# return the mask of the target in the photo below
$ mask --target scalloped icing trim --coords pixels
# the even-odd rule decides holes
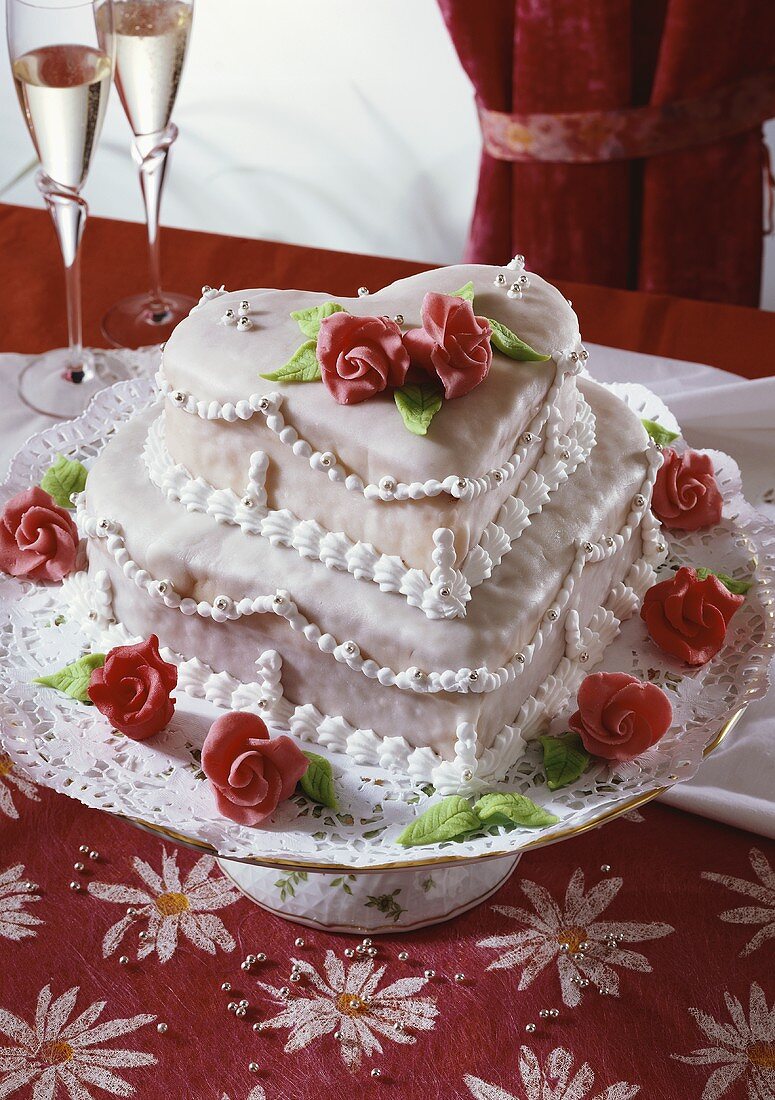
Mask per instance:
[[[475,795],[504,776],[523,754],[528,740],[538,736],[548,721],[558,713],[591,667],[598,663],[620,629],[621,622],[635,613],[646,590],[655,582],[654,568],[643,558],[632,565],[624,580],[614,584],[606,603],[593,616],[586,628],[581,628],[576,610],[570,610],[565,621],[566,652],[552,673],[522,707],[514,723],[503,727],[490,745],[477,755],[478,741],[475,727],[465,722],[457,727],[453,758],[447,761],[429,747],[414,748],[402,737],[380,737],[372,729],[355,729],[344,717],[324,715],[312,704],[296,705],[284,698],[281,680],[282,659],[274,649],[261,653],[256,662],[257,680],[246,685],[225,671],[217,672],[197,658],[186,658],[165,647],[161,651],[163,658],[176,664],[179,673],[178,690],[224,709],[258,711],[263,717],[287,728],[301,741],[315,743],[335,753],[346,754],[356,765],[379,767],[414,785],[431,783],[439,794]],[[93,578],[83,571],[64,580],[61,590],[72,614],[82,623],[93,641],[109,647],[137,640],[113,616],[112,585],[106,572],[98,571]]]
[[[504,665],[493,671],[486,666],[430,671],[411,666],[398,672],[362,655],[360,646],[353,640],[340,641],[311,622],[301,613],[289,594],[283,590],[255,598],[245,597],[237,601],[226,595],[217,596],[212,602],[179,596],[167,579],[154,577],[130,557],[119,524],[107,518],[87,515],[82,496],[77,502],[77,516],[82,530],[88,538],[104,538],[107,551],[126,576],[150,596],[186,615],[196,614],[220,623],[254,614],[273,613],[285,619],[290,627],[337,661],[383,685],[420,693],[445,691],[458,693],[495,691],[517,678],[541,648],[570,601],[587,562],[594,563],[614,555],[631,539],[635,530],[641,528],[646,561],[661,561],[667,548],[660,540],[660,529],[647,506],[662,456],[655,447],[648,450],[649,469],[621,530],[596,542],[583,542],[578,547],[574,562],[529,644]]]
[[[256,393],[234,402],[205,401],[172,386],[165,377],[162,365],[156,375],[156,381],[160,394],[180,410],[206,420],[223,420],[230,423],[240,420],[248,420],[258,413],[265,417],[267,427],[298,456],[307,460],[311,468],[326,473],[330,480],[371,500],[402,501],[434,497],[446,492],[454,498],[468,501],[496,488],[515,477],[527,453],[528,443],[517,449],[507,463],[475,479],[451,474],[442,481],[430,479],[424,482],[403,483],[388,474],[377,483],[366,484],[357,474],[348,474],[334,452],[318,452],[293,426],[288,424],[280,411],[284,396],[276,391],[261,394]],[[555,363],[555,376],[542,407],[527,430],[528,434],[547,428],[547,434],[559,434],[557,400],[564,381],[582,371],[585,362],[574,348],[551,356]]]
[[[195,478],[184,465],[174,463],[165,445],[163,417],[159,417],[150,425],[142,453],[149,478],[170,502],[180,502],[187,510],[210,515],[218,521],[237,526],[246,534],[264,536],[270,543],[295,549],[301,557],[322,561],[329,568],[350,573],[357,579],[375,582],[381,590],[404,595],[410,605],[419,607],[429,619],[450,619],[462,616],[471,597],[471,589],[487,580],[555,491],[587,460],[595,442],[595,417],[588,403],[579,395],[577,418],[566,437],[549,425],[542,455],[520,484],[517,491],[503,503],[495,520],[487,525],[477,546],[470,551],[460,570],[455,568],[454,533],[445,527],[434,532],[434,568],[429,576],[425,571],[408,567],[399,556],[381,554],[369,543],[355,542],[342,532],[331,532],[312,519],[300,519],[288,509],[269,510],[264,485],[269,460],[262,450],[251,455],[245,493],[241,498],[233,489],[217,489],[200,477]]]

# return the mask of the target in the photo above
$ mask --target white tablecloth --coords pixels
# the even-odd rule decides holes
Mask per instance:
[[[601,381],[642,382],[668,402],[691,446],[718,448],[732,455],[740,465],[747,498],[775,519],[775,377],[751,382],[708,366],[590,345],[590,372]],[[775,838],[775,689],[766,698],[751,705],[733,734],[715,751],[692,781],[675,786],[663,799],[669,804]],[[27,357],[13,354],[0,355],[0,468],[30,435],[53,423],[50,419],[28,411],[16,395],[16,378]]]

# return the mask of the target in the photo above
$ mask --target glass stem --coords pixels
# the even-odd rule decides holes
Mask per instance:
[[[78,383],[91,376],[91,369],[84,356],[82,340],[82,307],[80,269],[80,244],[88,212],[88,205],[81,195],[73,190],[58,184],[42,170],[36,174],[36,183],[43,197],[54,224],[64,264],[66,290],[69,360],[64,376],[69,382]]]
[[[136,136],[133,145],[133,156],[138,166],[146,218],[148,245],[150,288],[149,309],[159,320],[166,311],[161,288],[161,273],[159,227],[161,202],[170,148],[178,136],[178,129],[173,123],[158,134]]]

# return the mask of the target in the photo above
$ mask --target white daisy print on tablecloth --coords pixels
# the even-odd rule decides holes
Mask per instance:
[[[130,929],[138,936],[137,959],[143,959],[155,951],[161,963],[167,962],[175,953],[180,932],[195,946],[211,955],[215,955],[219,946],[225,953],[234,950],[236,943],[220,918],[213,913],[236,902],[241,896],[225,877],[216,871],[213,856],[202,856],[183,880],[178,869],[176,853],[163,849],[161,873],[157,873],[149,864],[137,857],[132,862],[145,887],[97,882],[89,883],[88,890],[92,896],[101,900],[128,906],[126,914],[108,930],[103,941],[103,955],[105,959],[115,952]]]
[[[24,864],[18,864],[8,868],[0,873],[0,937],[16,941],[36,935],[34,928],[44,922],[25,910],[28,903],[40,901],[40,894],[36,893],[36,886],[23,878]]]
[[[19,813],[14,800],[14,789],[23,796],[31,801],[39,802],[40,798],[34,783],[15,770],[14,765],[10,757],[0,749],[0,814],[14,820],[19,819]]]
[[[569,881],[563,904],[559,905],[545,887],[529,880],[521,880],[520,887],[532,904],[535,911],[511,906],[494,906],[493,910],[526,927],[515,933],[492,936],[478,942],[478,946],[487,949],[505,949],[504,953],[488,965],[488,970],[522,967],[518,989],[525,990],[547,966],[556,960],[563,1000],[568,1007],[579,1005],[584,988],[591,983],[611,996],[618,996],[620,979],[616,967],[650,974],[652,967],[644,955],[620,945],[661,938],[675,931],[670,925],[658,922],[646,923],[601,921],[597,919],[616,897],[623,883],[622,878],[612,877],[602,880],[584,893],[584,873],[578,868]]]
[[[32,1100],[51,1100],[60,1095],[59,1085],[72,1100],[96,1100],[90,1086],[120,1097],[132,1096],[135,1090],[127,1080],[113,1071],[117,1069],[132,1069],[156,1064],[154,1055],[134,1050],[110,1048],[102,1044],[134,1031],[154,1020],[155,1016],[143,1014],[131,1018],[97,1022],[107,1004],[104,1000],[95,1002],[71,1020],[80,987],[74,987],[52,1001],[51,986],[45,986],[38,995],[35,1019],[31,1025],[10,1012],[0,1008],[0,1033],[11,1041],[0,1048],[0,1098],[8,1097],[27,1085],[33,1085]]]
[[[324,960],[324,977],[306,960],[291,960],[302,977],[286,997],[282,990],[262,982],[256,983],[283,1006],[279,1014],[263,1022],[262,1029],[290,1028],[285,1053],[297,1052],[323,1036],[332,1035],[337,1040],[343,1061],[349,1070],[356,1070],[364,1056],[383,1053],[380,1038],[403,1044],[416,1043],[415,1031],[432,1031],[438,1011],[433,997],[416,995],[429,981],[421,976],[402,977],[379,990],[386,966],[376,968],[372,959],[354,961],[348,967],[329,949]]]
[[[519,1065],[521,1092],[516,1096],[475,1076],[465,1075],[464,1082],[476,1100],[524,1100],[561,1100],[629,1100],[640,1092],[640,1087],[621,1081],[592,1095],[596,1076],[588,1063],[582,1063],[578,1068],[574,1068],[574,1056],[564,1048],[556,1048],[545,1058],[543,1066],[531,1048],[522,1045],[520,1050]]]
[[[771,1100],[775,1095],[775,1002],[770,1010],[762,989],[755,981],[750,987],[748,1016],[739,1000],[727,992],[723,995],[732,1024],[718,1021],[695,1007],[689,1010],[707,1039],[716,1045],[696,1050],[688,1055],[673,1054],[672,1058],[688,1064],[715,1068],[708,1078],[702,1094],[702,1100],[719,1100],[738,1082],[745,1083],[749,1100]]]
[[[721,913],[719,918],[724,922],[762,926],[740,952],[741,958],[752,954],[768,940],[775,937],[775,872],[764,854],[756,848],[752,848],[749,853],[750,863],[758,882],[741,879],[712,872],[703,872],[701,877],[721,884],[734,892],[748,897],[759,904],[727,910]]]

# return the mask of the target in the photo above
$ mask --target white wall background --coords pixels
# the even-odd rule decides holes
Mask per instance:
[[[438,262],[454,262],[462,252],[475,191],[480,141],[470,85],[461,69],[434,0],[215,0],[197,0],[191,47],[174,118],[181,131],[168,178],[162,221],[175,226]],[[135,171],[129,156],[129,129],[113,91],[101,142],[84,192],[95,215],[142,220],[142,211]],[[17,106],[5,50],[0,49],[0,201],[38,206],[32,148]],[[775,240],[768,238],[763,304],[775,309]],[[775,125],[770,125],[770,145],[775,144]]]

